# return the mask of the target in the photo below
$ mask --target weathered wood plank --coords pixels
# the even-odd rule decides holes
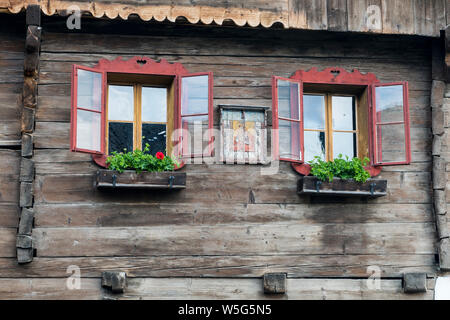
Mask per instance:
[[[68,267],[75,265],[79,267],[83,278],[99,278],[103,270],[124,270],[129,277],[213,277],[219,278],[232,277],[246,278],[251,277],[259,277],[268,272],[286,272],[289,277],[335,277],[339,278],[354,277],[365,278],[372,274],[366,269],[371,266],[379,266],[382,278],[400,278],[406,272],[426,272],[433,275],[436,271],[434,254],[420,255],[409,254],[405,255],[291,255],[287,256],[277,255],[253,256],[172,256],[122,257],[95,257],[49,258],[35,257],[32,265],[16,268],[17,262],[14,258],[0,258],[0,278],[20,278],[24,277],[37,278],[60,278],[68,276]]]
[[[37,256],[43,257],[60,256],[133,256],[160,255],[215,255],[246,254],[250,255],[295,254],[412,254],[427,254],[434,253],[435,224],[357,224],[335,225],[331,224],[313,225],[298,225],[274,223],[269,225],[251,224],[244,225],[193,226],[188,229],[184,226],[169,226],[126,228],[33,228],[33,236],[37,251]]]
[[[130,279],[128,290],[120,299],[164,299],[174,300],[189,297],[194,300],[211,299],[239,299],[258,300],[275,299],[270,295],[264,295],[260,279],[224,279],[220,280],[200,279]],[[421,294],[407,295],[403,293],[401,280],[381,280],[381,290],[368,289],[366,280],[330,279],[287,279],[287,284],[288,291],[287,298],[298,300],[341,300],[349,299],[354,300],[373,299],[429,299],[433,299],[433,290]]]
[[[383,29],[383,32],[388,33],[396,33],[407,34],[414,33],[414,0],[382,0]]]
[[[10,258],[15,257],[16,257],[16,232],[17,232],[16,228],[0,228],[0,257]]]
[[[293,222],[300,223],[305,225],[317,223],[394,223],[433,222],[434,219],[431,214],[431,205],[403,205],[383,204],[377,205],[348,203],[344,204],[300,205],[256,204],[226,204],[218,203],[214,206],[200,203],[160,203],[140,205],[136,204],[101,203],[96,205],[84,204],[35,205],[36,227],[122,227],[170,225],[210,225],[228,223],[254,223]]]
[[[333,31],[348,31],[348,21],[347,0],[327,0],[327,18],[328,30]]]
[[[126,292],[122,295],[114,295],[102,292],[99,279],[89,279],[81,278],[81,290],[69,290],[67,286],[67,278],[61,279],[0,279],[0,296],[4,299],[101,299],[107,297],[114,299],[143,299],[172,300],[185,299],[201,300],[205,299],[260,300],[273,299],[273,296],[264,295],[260,279],[170,279],[138,278],[130,279]],[[433,300],[433,290],[429,290],[425,293],[410,295],[403,293],[402,280],[380,280],[381,290],[368,289],[366,280],[336,279],[288,279],[286,284],[289,289],[288,298],[296,300],[330,300],[341,299],[362,300],[387,299],[391,300],[422,299]]]
[[[348,30],[351,31],[376,32],[382,32],[382,21],[381,0],[352,0],[347,2],[348,6]]]

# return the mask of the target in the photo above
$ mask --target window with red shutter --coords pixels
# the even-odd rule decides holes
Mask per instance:
[[[274,136],[273,151],[274,159],[292,162],[295,169],[302,174],[309,173],[308,162],[317,157],[330,162],[341,154],[350,158],[357,157],[363,159],[367,157],[371,160],[370,172],[377,175],[380,171],[379,166],[409,164],[411,160],[408,88],[407,82],[381,84],[372,73],[362,74],[356,70],[350,73],[340,68],[330,68],[320,71],[314,68],[308,71],[299,70],[290,78],[273,77],[272,85],[273,107],[273,122]]]
[[[144,57],[135,57],[126,61],[119,57],[112,61],[103,59],[93,68],[74,65],[72,81],[71,140],[71,151],[92,153],[95,161],[100,165],[106,167],[106,158],[110,152],[142,148],[146,143],[150,144],[150,152],[154,153],[159,151],[182,158],[209,156],[213,154],[212,134],[213,118],[213,76],[211,72],[191,74],[179,63],[169,63],[164,60],[158,62]],[[200,141],[205,137],[205,145]]]

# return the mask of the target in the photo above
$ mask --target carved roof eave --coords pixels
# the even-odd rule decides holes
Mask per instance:
[[[215,7],[205,6],[141,5],[135,5],[115,3],[85,2],[57,0],[0,0],[0,8],[4,8],[13,13],[18,13],[24,9],[30,4],[40,4],[43,14],[50,16],[59,13],[64,14],[74,6],[78,6],[83,13],[88,13],[97,18],[106,17],[112,19],[120,18],[127,19],[132,14],[137,14],[143,21],[148,21],[153,19],[160,22],[167,20],[174,23],[178,18],[183,17],[193,24],[199,23],[210,24],[215,23],[221,26],[224,21],[230,20],[239,26],[247,25],[254,27],[261,25],[264,27],[270,27],[275,23],[280,23],[286,28],[288,28],[288,12],[275,12],[256,9]]]

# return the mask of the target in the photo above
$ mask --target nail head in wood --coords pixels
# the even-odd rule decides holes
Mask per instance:
[[[267,273],[265,274],[264,275],[264,293],[267,294],[285,294],[286,292],[286,279],[287,277],[285,273]]]
[[[109,272],[102,272],[102,281],[101,283],[102,287],[109,289],[114,293],[122,293],[124,292],[127,285],[127,277],[125,272],[111,272],[107,271]]]
[[[406,273],[403,277],[403,284],[404,292],[407,293],[418,293],[425,292],[427,291],[426,284],[427,277],[426,273]]]

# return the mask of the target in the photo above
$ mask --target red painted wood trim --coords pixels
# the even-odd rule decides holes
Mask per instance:
[[[372,115],[374,120],[372,124],[374,135],[374,164],[378,166],[397,165],[407,165],[411,163],[411,149],[410,126],[409,103],[409,95],[408,82],[391,82],[393,83],[374,84],[372,91],[372,102],[373,108]],[[406,158],[405,161],[393,162],[382,162],[382,149],[381,140],[377,139],[380,134],[380,126],[391,124],[389,123],[379,123],[376,107],[376,87],[385,87],[387,86],[403,86],[403,109],[405,137],[405,153]]]
[[[309,176],[311,172],[311,167],[309,164],[305,164],[293,163],[291,165],[294,170],[301,175],[305,176]],[[370,173],[371,177],[375,177],[379,175],[381,173],[382,167],[378,166],[365,166],[367,167],[363,167]]]
[[[317,70],[319,69],[315,67],[307,71],[301,70],[296,71],[290,79],[300,80],[306,83],[336,84],[359,85],[367,85],[377,83],[379,83],[379,81],[375,75],[371,73],[362,74],[359,70],[355,69],[351,72],[349,72],[342,68],[333,67],[331,68],[327,68],[321,71]]]

